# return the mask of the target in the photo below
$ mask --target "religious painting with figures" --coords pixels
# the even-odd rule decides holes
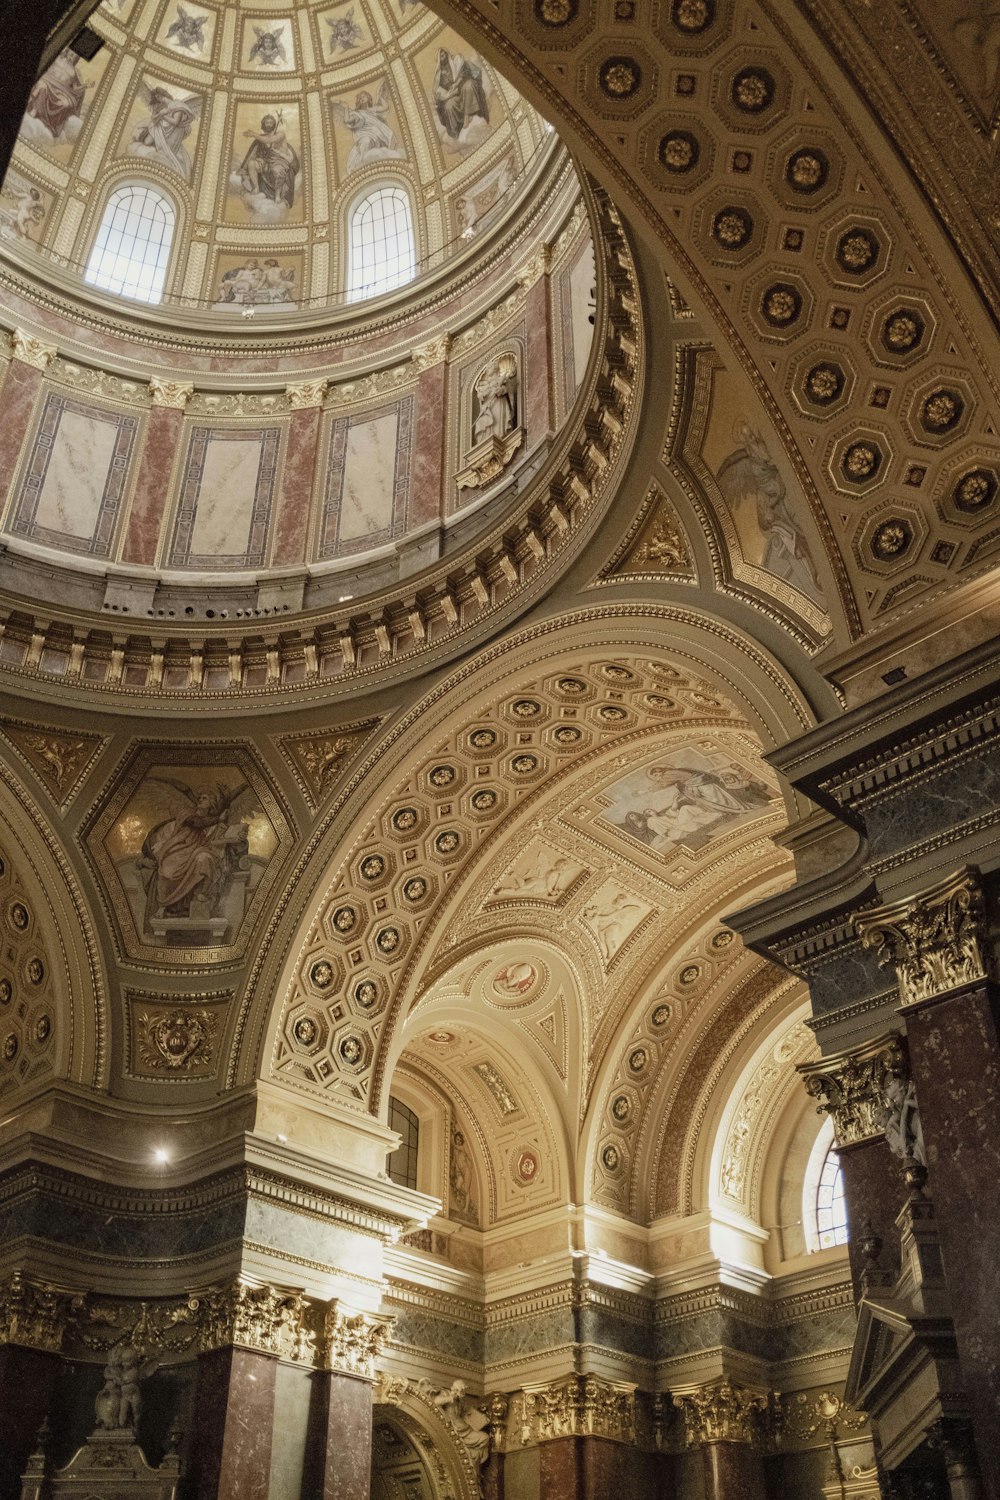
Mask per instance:
[[[258,895],[266,886],[287,828],[273,796],[254,766],[241,755],[201,761],[167,759],[147,750],[126,783],[128,789],[98,820],[94,836],[89,842],[127,933],[141,947],[166,951],[197,948],[232,948],[239,943]]]

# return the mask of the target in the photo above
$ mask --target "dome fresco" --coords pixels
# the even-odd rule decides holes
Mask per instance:
[[[127,187],[145,239],[161,231],[149,225],[151,210],[168,221],[155,300],[196,314],[297,316],[344,301],[349,280],[353,210],[380,188],[396,191],[376,198],[367,233],[407,239],[395,276],[351,295],[377,294],[447,262],[514,207],[556,143],[541,117],[465,41],[416,0],[295,0],[282,4],[201,4],[186,0],[105,0],[74,47],[61,53],[33,88],[0,204],[0,231],[7,250],[46,260],[94,282],[94,254],[111,197]],[[354,228],[354,256],[365,230]]]

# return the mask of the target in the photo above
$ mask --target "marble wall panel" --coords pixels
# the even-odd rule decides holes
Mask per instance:
[[[392,1333],[392,1344],[410,1349],[427,1352],[438,1359],[451,1357],[472,1365],[481,1365],[484,1361],[484,1332],[465,1323],[454,1322],[426,1309],[407,1303],[398,1303],[390,1297],[386,1301],[386,1309],[397,1318]]]
[[[170,566],[205,571],[249,570],[266,564],[279,474],[281,427],[218,426],[192,425],[188,437],[179,497],[167,561]]]
[[[44,396],[38,421],[17,486],[8,527],[12,534],[46,545],[98,557],[109,557],[117,532],[135,451],[139,420],[137,414],[99,407],[51,390]]]
[[[317,549],[318,561],[360,553],[389,543],[404,532],[407,524],[411,478],[414,419],[414,398],[408,395],[392,405],[333,419],[328,435],[326,472]]]
[[[559,297],[563,343],[563,379],[567,407],[571,405],[586,372],[593,338],[592,318],[595,304],[596,266],[592,241],[588,236],[579,247],[575,256],[561,272],[559,280]]]

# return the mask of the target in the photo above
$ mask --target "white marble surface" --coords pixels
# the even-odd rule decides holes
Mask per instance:
[[[345,455],[339,533],[340,541],[351,541],[389,528],[392,523],[398,423],[398,414],[394,411],[380,415],[371,420],[352,424],[348,432]]]
[[[579,258],[570,275],[570,294],[572,318],[573,362],[575,383],[578,388],[585,375],[593,337],[593,327],[588,320],[593,309],[592,292],[596,282],[596,271],[593,244],[589,244]]]
[[[38,527],[84,540],[91,538],[97,525],[103,495],[114,453],[117,431],[115,424],[93,416],[64,410],[56,430],[52,451],[39,497],[34,521]]]
[[[248,550],[253,513],[255,492],[262,453],[263,435],[252,431],[238,437],[210,437],[205,449],[202,480],[196,506],[190,551],[197,556],[243,556]]]

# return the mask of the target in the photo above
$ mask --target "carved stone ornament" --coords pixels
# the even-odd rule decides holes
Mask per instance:
[[[14,329],[10,336],[12,357],[38,370],[44,371],[57,353],[56,348],[48,345],[19,329]]]
[[[963,868],[916,898],[895,903],[859,917],[855,924],[864,946],[875,950],[879,967],[895,966],[900,996],[904,1006],[948,993],[951,989],[988,978],[982,944],[983,898],[977,871]]]
[[[807,1093],[821,1101],[816,1112],[832,1115],[837,1146],[841,1148],[884,1136],[886,1121],[885,1090],[889,1077],[908,1077],[908,1064],[902,1040],[898,1032],[880,1036],[853,1052],[837,1054],[814,1063],[798,1065]]]
[[[647,538],[641,542],[629,560],[632,567],[639,565],[650,571],[689,571],[691,567],[691,557],[686,541],[669,518],[661,517],[655,523]]]
[[[525,1388],[522,1404],[521,1443],[565,1436],[594,1435],[628,1443],[635,1439],[635,1387],[630,1384],[611,1382],[594,1375],[576,1376],[549,1385]]]
[[[490,437],[469,451],[466,464],[455,476],[458,488],[481,488],[491,483],[500,476],[513,459],[524,440],[524,428],[517,427],[502,438]]]
[[[411,358],[417,369],[422,371],[430,368],[445,361],[450,350],[452,340],[450,334],[442,334],[414,349]]]
[[[149,381],[149,389],[152,406],[180,410],[184,410],[194,393],[193,385],[162,379],[154,375]]]
[[[686,1446],[691,1447],[717,1442],[752,1443],[759,1435],[768,1406],[767,1398],[725,1380],[673,1399],[684,1418]]]
[[[11,1344],[57,1353],[62,1347],[68,1323],[82,1305],[82,1297],[46,1283],[31,1281],[18,1269],[0,1287],[0,1344]]]
[[[328,389],[329,383],[327,379],[322,378],[311,381],[288,385],[286,389],[286,394],[290,408],[294,410],[300,409],[317,408],[322,406]]]
[[[160,1012],[147,1010],[137,1016],[137,1048],[140,1065],[151,1070],[173,1072],[188,1072],[194,1067],[205,1068],[211,1066],[218,1019],[206,1009],[193,1010],[174,1008]]]
[[[342,1303],[335,1299],[327,1307],[324,1328],[323,1365],[325,1369],[373,1380],[377,1377],[375,1365],[394,1320],[346,1308]]]
[[[201,1348],[206,1350],[235,1345],[300,1363],[315,1364],[317,1335],[306,1323],[308,1304],[302,1293],[281,1290],[269,1285],[256,1286],[237,1280],[228,1286],[210,1291],[202,1303]]]

